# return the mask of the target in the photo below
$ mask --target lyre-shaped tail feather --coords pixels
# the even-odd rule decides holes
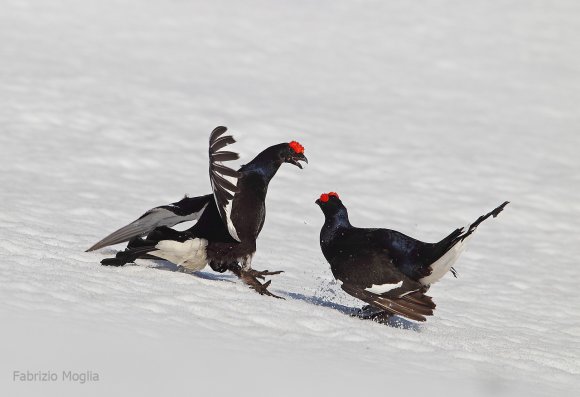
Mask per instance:
[[[223,162],[237,160],[239,157],[238,153],[221,150],[225,147],[236,142],[233,136],[223,136],[228,128],[221,126],[214,129],[210,135],[209,150],[209,168],[210,180],[215,200],[220,216],[227,227],[229,233],[233,239],[240,241],[237,231],[231,219],[231,214],[232,204],[235,194],[239,192],[237,182],[241,174],[223,164]]]

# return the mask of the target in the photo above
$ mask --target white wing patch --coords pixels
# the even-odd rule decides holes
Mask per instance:
[[[202,270],[207,264],[207,257],[206,248],[208,244],[208,240],[197,238],[181,242],[170,240],[161,240],[156,246],[156,251],[149,252],[152,255],[167,260],[179,266],[182,266],[193,272]]]
[[[403,281],[400,281],[400,282],[396,284],[392,284],[374,285],[372,287],[364,289],[367,291],[378,295],[386,293],[397,288],[399,288],[403,285]]]
[[[220,215],[223,210],[225,220],[223,219],[227,225],[228,231],[232,237],[239,242],[242,240],[238,236],[237,231],[231,219],[231,212],[233,204],[233,197],[230,201],[229,199],[226,204],[220,208],[220,202],[218,202],[218,198],[214,196],[220,212]],[[213,192],[217,191],[215,185],[212,179],[211,183]],[[238,179],[235,179],[236,184]]]

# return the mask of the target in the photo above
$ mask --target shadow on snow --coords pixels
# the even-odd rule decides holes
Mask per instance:
[[[371,321],[391,327],[420,332],[421,328],[420,324],[413,322],[401,317],[394,316],[382,321],[368,320],[363,319],[357,316],[359,309],[332,302],[316,296],[308,296],[298,293],[287,292],[286,296],[294,300],[305,302],[312,305],[331,309],[345,315],[360,319],[362,321]],[[151,264],[145,267],[163,271],[182,272],[203,279],[217,281],[235,282],[237,279],[236,277],[228,274],[224,274],[204,272],[189,272],[183,268],[168,261],[151,258],[140,258],[147,260]]]
[[[357,316],[359,309],[335,303],[316,296],[308,296],[297,293],[287,293],[287,296],[293,299],[305,302],[313,305],[332,309],[338,312],[358,319],[362,321],[371,321],[391,327],[420,332],[421,330],[421,325],[398,316],[393,316],[384,321],[366,320]]]

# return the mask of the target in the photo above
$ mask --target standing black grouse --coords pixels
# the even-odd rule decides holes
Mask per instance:
[[[417,321],[425,321],[427,316],[431,316],[436,306],[431,297],[425,295],[431,284],[438,282],[449,270],[455,275],[453,266],[472,234],[481,223],[491,216],[496,217],[509,202],[505,202],[467,227],[456,230],[438,243],[427,243],[419,241],[396,231],[385,229],[366,229],[354,227],[350,224],[347,210],[336,193],[332,192],[320,197],[316,202],[321,208],[325,216],[325,222],[320,233],[320,241],[322,252],[329,263],[334,276],[341,284],[343,291],[369,304],[359,311],[362,318],[384,320],[393,315],[399,315]]]
[[[238,153],[221,150],[236,141],[231,135],[224,136],[227,127],[217,127],[210,135],[209,162],[210,181],[214,194],[191,198],[186,197],[181,201],[149,210],[137,220],[113,233],[91,247],[88,251],[123,242],[129,241],[127,249],[118,253],[115,258],[105,259],[100,263],[106,266],[122,266],[139,258],[151,256],[167,260],[192,271],[199,271],[208,264],[217,272],[231,271],[261,294],[277,297],[267,290],[271,280],[263,284],[257,279],[264,280],[264,276],[275,275],[282,272],[256,271],[251,268],[251,262],[256,250],[256,240],[264,224],[266,212],[265,201],[269,183],[283,163],[290,163],[302,168],[300,161],[309,162],[304,154],[304,147],[297,142],[283,143],[269,147],[237,171],[225,166],[224,162],[238,159]],[[197,220],[191,228],[185,231],[177,231],[170,228],[178,223]]]

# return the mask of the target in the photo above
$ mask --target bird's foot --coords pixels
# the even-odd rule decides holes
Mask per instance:
[[[259,271],[249,268],[251,269],[243,270],[241,271],[244,272],[249,275],[258,279],[265,280],[265,276],[269,276],[276,275],[283,273],[285,271],[275,271],[271,272],[267,270],[263,271]]]
[[[352,314],[353,317],[357,317],[361,319],[370,319],[375,314],[376,314],[383,311],[382,310],[372,307],[374,306],[366,305]]]
[[[388,320],[391,316],[390,314],[383,310],[374,307],[370,305],[367,305],[358,310],[353,316],[363,320],[370,320],[378,322],[384,322]]]
[[[282,273],[282,271],[273,272],[265,271],[257,271],[253,269],[249,268],[245,269],[237,264],[233,265],[234,266],[229,266],[229,270],[239,277],[244,282],[261,295],[270,296],[279,299],[285,299],[272,293],[268,289],[271,283],[271,280],[266,282],[262,284],[259,280],[260,279],[264,280],[264,276],[271,275],[276,275]]]
[[[272,281],[270,280],[262,284],[258,279],[264,280],[264,276],[269,275],[276,275],[282,272],[257,271],[250,268],[251,269],[240,269],[239,277],[247,284],[253,289],[261,295],[270,296],[279,299],[285,299],[272,293],[268,289]]]
[[[263,284],[254,277],[248,276],[247,278],[245,277],[242,278],[249,286],[261,295],[270,296],[279,299],[286,299],[282,297],[274,294],[267,289],[271,283],[271,279]]]

